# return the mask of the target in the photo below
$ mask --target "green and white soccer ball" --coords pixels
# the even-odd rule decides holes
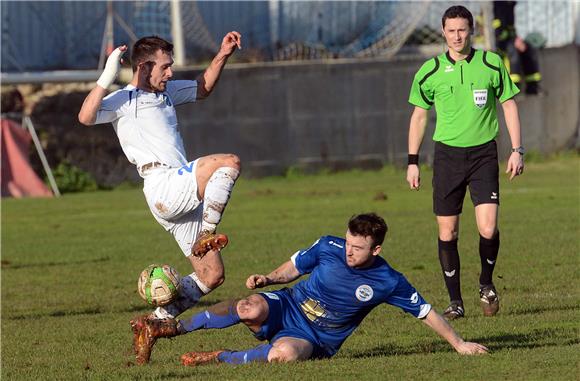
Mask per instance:
[[[174,301],[178,294],[180,281],[180,277],[177,271],[172,267],[168,265],[158,265],[154,264],[149,266],[141,272],[138,282],[138,292],[145,302],[155,307],[167,305]]]

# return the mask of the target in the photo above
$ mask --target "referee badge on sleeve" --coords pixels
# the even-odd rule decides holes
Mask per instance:
[[[482,108],[486,105],[487,101],[487,96],[488,92],[487,88],[482,90],[473,90],[473,96],[474,102],[477,107],[481,109]]]

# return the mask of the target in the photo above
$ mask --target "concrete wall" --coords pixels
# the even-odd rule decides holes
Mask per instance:
[[[381,60],[321,63],[268,64],[248,66],[231,65],[225,71],[215,91],[208,100],[177,108],[188,154],[191,158],[217,152],[235,152],[242,158],[246,175],[266,175],[283,173],[290,166],[314,169],[325,167],[336,169],[355,167],[377,167],[387,162],[404,163],[406,159],[408,123],[412,108],[407,102],[410,85],[414,74],[424,60],[379,61]],[[549,153],[569,146],[577,134],[579,115],[579,52],[576,46],[543,50],[541,60],[546,96],[534,97],[517,96],[526,149]],[[435,112],[430,112],[431,119],[421,153],[423,158],[430,160],[433,146],[431,139],[435,122]],[[500,154],[505,157],[510,145],[503,120],[500,135]],[[179,72],[176,76],[180,78],[192,78],[196,72]]]
[[[308,171],[322,168],[343,169],[355,167],[377,168],[386,163],[406,164],[408,123],[412,108],[407,102],[409,88],[414,74],[423,60],[375,61],[268,64],[246,66],[229,65],[211,98],[201,102],[178,107],[179,119],[189,159],[221,151],[237,153],[243,159],[244,177],[282,174],[290,167],[299,167]],[[49,91],[31,101],[31,117],[43,143],[44,151],[52,168],[64,160],[92,174],[101,186],[113,187],[126,180],[140,182],[134,167],[128,163],[109,124],[89,128],[81,127],[76,115],[88,91],[84,86],[69,84],[59,90]],[[525,148],[548,154],[564,148],[580,147],[578,137],[580,72],[578,47],[543,50],[541,59],[546,97],[518,97]],[[421,152],[422,162],[432,160],[432,135],[435,122],[435,112],[430,112],[430,121]],[[506,157],[510,147],[505,128],[502,124],[499,141],[501,159]],[[44,173],[38,155],[32,155],[31,160],[37,173]],[[179,72],[175,77],[194,78],[197,72]]]
[[[542,86],[545,92],[545,96],[535,97],[517,97],[520,108],[520,116],[523,134],[523,141],[527,149],[535,150],[542,153],[550,153],[566,148],[577,147],[578,132],[580,125],[580,98],[579,94],[580,84],[580,49],[575,45],[562,48],[555,48],[542,51],[541,58]],[[509,149],[509,142],[502,116],[501,120],[501,129],[500,146],[506,147],[505,151]]]

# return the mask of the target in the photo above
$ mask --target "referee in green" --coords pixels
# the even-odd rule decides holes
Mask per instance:
[[[479,247],[481,266],[479,293],[484,316],[494,316],[499,308],[499,297],[491,279],[499,251],[500,237],[497,224],[499,200],[499,172],[496,139],[498,132],[498,121],[496,111],[496,98],[501,103],[512,146],[506,172],[510,174],[510,180],[523,173],[524,165],[517,105],[513,98],[519,91],[512,81],[500,57],[495,53],[472,49],[471,36],[473,32],[473,17],[469,10],[462,6],[453,6],[446,10],[442,18],[442,31],[448,47],[447,52],[425,62],[416,74],[410,92],[409,101],[414,107],[409,126],[407,180],[411,188],[418,190],[420,186],[419,151],[425,132],[428,111],[435,104],[437,116],[436,128],[433,138],[435,142],[433,170],[433,208],[438,224],[438,252],[444,279],[450,298],[450,304],[443,314],[448,320],[464,317],[464,309],[460,286],[460,261],[458,251],[459,220],[467,187],[474,205],[477,225],[480,236]]]

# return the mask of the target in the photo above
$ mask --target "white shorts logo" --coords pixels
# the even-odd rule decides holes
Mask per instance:
[[[374,291],[373,290],[370,286],[366,285],[361,285],[356,289],[355,294],[356,298],[360,301],[366,302],[372,299]]]
[[[278,296],[279,295],[277,295],[273,293],[267,292],[263,292],[262,294],[266,296],[270,299],[276,300],[280,300]]]
[[[473,90],[473,96],[474,102],[477,107],[481,109],[482,108],[486,105],[487,101],[487,93],[488,93],[487,89],[483,89],[485,90]]]

